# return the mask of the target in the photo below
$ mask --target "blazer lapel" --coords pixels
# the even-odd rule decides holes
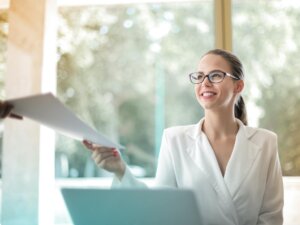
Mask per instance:
[[[197,124],[190,129],[186,130],[187,137],[188,135],[190,139],[189,144],[186,149],[185,149],[188,154],[189,155],[191,160],[197,165],[197,167],[201,169],[201,172],[207,176],[208,180],[212,181],[211,176],[213,176],[214,172],[210,167],[212,166],[210,165],[206,165],[211,163],[211,155],[209,154],[207,155],[205,151],[205,147],[203,147],[203,138],[204,138],[202,134],[201,129],[204,119],[201,119]],[[214,183],[210,182],[213,186],[214,186]]]
[[[203,118],[194,128],[194,130],[189,130],[188,132],[190,137],[194,139],[186,150],[191,159],[197,166],[202,174],[206,177],[207,181],[212,187],[215,190],[216,194],[223,203],[222,206],[223,208],[231,218],[234,224],[238,225],[238,217],[235,206],[230,193],[225,183],[222,175],[217,161],[213,151],[207,138],[204,133],[201,132],[202,122],[203,124]]]
[[[205,118],[203,118],[196,124],[189,129],[186,130],[186,134],[189,138],[188,144],[186,149],[185,149],[188,154],[193,162],[205,172],[203,168],[202,163],[198,163],[201,161],[201,157],[199,154],[199,143],[203,142],[202,141],[201,129],[204,119]]]
[[[260,150],[259,146],[258,146],[250,140],[251,136],[256,132],[255,129],[248,127],[244,126],[240,120],[239,122],[240,128],[236,138],[235,145],[226,169],[224,177],[225,182],[230,192],[232,197],[234,197],[238,191],[240,186],[247,176]]]

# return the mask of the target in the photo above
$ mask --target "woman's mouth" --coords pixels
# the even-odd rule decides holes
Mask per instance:
[[[206,97],[210,97],[216,95],[216,93],[211,91],[205,91],[201,93],[201,96]]]

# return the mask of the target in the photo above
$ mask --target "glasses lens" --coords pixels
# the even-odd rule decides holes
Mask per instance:
[[[195,73],[190,74],[190,79],[192,83],[197,84],[201,82],[204,76],[203,74],[195,72]]]
[[[224,78],[224,73],[216,71],[217,72],[213,72],[209,74],[209,80],[214,83],[216,83],[221,82]]]

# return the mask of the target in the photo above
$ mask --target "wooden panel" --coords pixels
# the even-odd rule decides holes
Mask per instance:
[[[54,147],[55,139],[54,132],[26,119],[19,121],[8,119],[5,122],[3,148],[2,175],[2,225],[17,224],[31,225],[38,224],[52,224],[53,213],[52,206],[52,197],[54,185]],[[5,89],[7,98],[12,98],[50,91],[55,92],[56,80],[56,25],[54,24],[56,20],[56,0],[11,0],[9,11],[9,26],[7,60],[7,73],[5,76]]]
[[[231,51],[232,49],[232,31],[231,10],[231,0],[215,0],[215,44],[216,48],[219,48]]]

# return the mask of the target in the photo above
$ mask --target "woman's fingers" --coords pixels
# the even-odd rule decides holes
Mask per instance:
[[[93,144],[92,142],[85,140],[83,140],[83,144],[89,149],[93,151],[97,150],[98,152],[102,152],[111,151],[115,149],[116,148],[111,148],[100,146],[96,144]]]
[[[83,140],[83,143],[85,147],[91,150],[93,150],[92,147],[93,147],[92,143],[86,140]]]
[[[117,150],[107,149],[101,149],[97,150],[94,150],[92,154],[92,156],[93,160],[98,161],[98,162],[106,158],[111,156],[115,157],[117,156],[116,154]]]
[[[100,165],[104,161],[110,158],[110,157],[114,157],[113,153],[111,152],[105,152],[107,153],[94,154],[93,157],[94,160],[97,165]]]
[[[120,160],[120,156],[117,150],[107,150],[109,151],[102,152],[94,151],[92,155],[92,158],[96,164],[98,166],[102,168],[110,170],[112,168],[116,166],[114,165],[118,165],[113,163],[119,160]]]
[[[97,151],[93,151],[92,155],[92,159],[98,162],[104,158],[108,157],[109,156],[113,156],[112,151],[102,152],[101,153],[96,150]]]
[[[92,142],[85,140],[83,142],[84,146],[92,151],[92,153],[91,157],[97,166],[98,166],[110,172],[111,172],[115,173],[120,179],[123,175],[125,170],[125,165],[122,159],[120,154],[116,148],[112,148],[100,146],[92,143]]]

